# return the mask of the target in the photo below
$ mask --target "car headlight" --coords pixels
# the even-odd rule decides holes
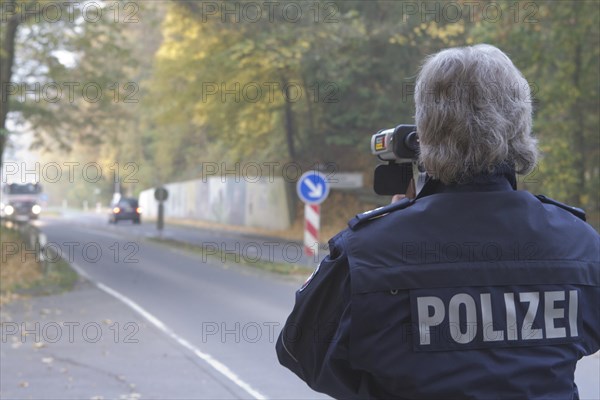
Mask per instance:
[[[40,214],[41,210],[41,207],[39,205],[35,204],[36,205],[33,205],[31,209],[32,213],[37,215]]]
[[[13,214],[14,212],[14,207],[10,205],[6,205],[4,209],[5,214],[9,216]]]

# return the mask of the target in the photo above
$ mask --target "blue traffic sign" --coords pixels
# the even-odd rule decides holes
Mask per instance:
[[[307,204],[321,204],[328,196],[330,188],[325,176],[317,171],[308,171],[301,176],[297,183],[297,193],[301,201]]]

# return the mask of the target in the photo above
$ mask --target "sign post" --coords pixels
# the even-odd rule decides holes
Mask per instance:
[[[297,183],[297,193],[301,201],[305,202],[305,207],[304,214],[305,218],[304,231],[304,253],[308,256],[318,258],[320,221],[320,204],[327,198],[330,189],[327,180],[322,174],[317,171],[308,171],[301,176]]]
[[[164,187],[160,187],[155,190],[154,195],[155,198],[158,202],[157,224],[157,228],[161,234],[164,227],[164,202],[168,197],[168,191]]]

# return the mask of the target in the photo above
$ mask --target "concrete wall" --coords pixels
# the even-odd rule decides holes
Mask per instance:
[[[275,230],[282,230],[290,228],[290,201],[287,191],[287,184],[282,177],[258,178],[254,182],[233,179],[225,181],[220,177],[213,177],[203,180],[195,180],[163,185],[169,191],[169,196],[165,204],[165,216],[170,217],[203,220],[235,225],[257,227]],[[156,217],[158,204],[154,198],[155,187],[142,192],[139,197],[139,203],[143,210],[143,215]]]

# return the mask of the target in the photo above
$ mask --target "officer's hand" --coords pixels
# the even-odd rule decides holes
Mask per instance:
[[[413,180],[411,178],[411,182],[410,180],[406,193],[407,194],[397,194],[392,197],[392,199],[391,203],[394,203],[399,201],[405,198],[414,199],[416,196],[416,190],[415,185]]]

